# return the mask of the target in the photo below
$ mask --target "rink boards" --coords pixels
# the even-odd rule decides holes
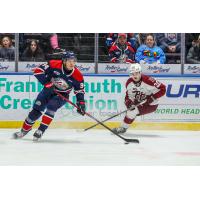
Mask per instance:
[[[160,99],[159,106],[156,112],[151,114],[140,117],[138,117],[136,121],[132,126],[137,129],[142,129],[187,130],[200,130],[200,103],[199,99],[200,91],[200,77],[194,77],[190,76],[180,77],[171,76],[165,77],[156,77],[157,80],[165,84],[167,89],[165,96]],[[15,128],[20,127],[24,119],[30,110],[38,93],[42,90],[42,85],[38,83],[34,76],[30,74],[0,74],[0,107],[1,111],[0,120],[0,128]],[[85,75],[85,97],[88,112],[97,118],[102,120],[126,109],[124,105],[125,83],[128,78],[126,75],[121,76],[119,75]],[[50,127],[75,128],[85,128],[95,123],[90,118],[81,116],[77,114],[75,109],[67,104],[57,112],[54,122]],[[122,114],[109,122],[108,125],[112,127],[119,125],[123,118]],[[76,104],[76,98],[72,92],[70,99]]]

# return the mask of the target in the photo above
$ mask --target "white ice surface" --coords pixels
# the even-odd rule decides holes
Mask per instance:
[[[127,138],[137,138],[140,140],[140,144],[133,144],[124,145],[123,140],[111,134],[106,130],[96,130],[84,132],[78,132],[72,129],[51,129],[47,130],[41,141],[36,143],[32,142],[32,135],[33,131],[22,139],[18,140],[11,139],[12,134],[18,130],[14,129],[0,129],[0,165],[49,165],[53,166],[58,165],[104,165],[108,166],[113,165],[121,165],[125,166],[132,165],[200,165],[200,131],[142,131],[130,130],[123,136]]]

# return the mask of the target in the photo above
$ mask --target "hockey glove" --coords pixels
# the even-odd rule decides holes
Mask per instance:
[[[49,82],[45,84],[44,87],[48,89],[52,88],[54,85],[52,82]]]
[[[152,96],[154,95],[148,95],[146,99],[146,103],[145,104],[149,105],[150,104],[156,99]]]
[[[127,108],[127,109],[132,110],[135,108],[136,102],[129,99],[127,99],[125,100],[125,104]]]
[[[77,110],[78,113],[84,116],[85,114],[85,102],[83,101],[79,101],[81,102],[77,102],[77,106],[79,107]]]
[[[44,84],[44,90],[46,95],[49,95],[53,94],[54,90],[54,88],[55,88],[53,83],[51,82],[47,82],[49,83]]]

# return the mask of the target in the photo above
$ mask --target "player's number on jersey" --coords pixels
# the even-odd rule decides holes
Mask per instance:
[[[151,77],[149,79],[153,84],[156,88],[159,88],[161,84],[160,82]]]
[[[160,82],[156,80],[154,84],[155,87],[158,88],[160,87],[161,83]]]
[[[83,89],[84,88],[84,84],[82,83],[80,83],[80,89]]]

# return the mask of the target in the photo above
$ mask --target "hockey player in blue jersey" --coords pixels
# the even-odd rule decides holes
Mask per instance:
[[[84,89],[84,81],[83,77],[81,73],[75,65],[76,59],[74,53],[69,51],[67,52],[63,52],[62,59],[60,60],[50,60],[47,64],[43,64],[37,67],[34,71],[34,75],[38,80],[44,87],[37,97],[32,109],[25,120],[21,129],[19,132],[14,133],[13,137],[16,139],[24,137],[32,128],[33,124],[42,116],[42,119],[39,128],[35,132],[33,136],[33,140],[36,141],[41,138],[43,134],[50,124],[53,119],[55,114],[58,109],[65,105],[66,101],[64,100],[55,93],[55,91],[61,93],[64,97],[69,98],[69,94],[73,89],[76,96],[77,102],[77,106],[81,109],[77,109],[77,112],[84,116],[85,112]]]

